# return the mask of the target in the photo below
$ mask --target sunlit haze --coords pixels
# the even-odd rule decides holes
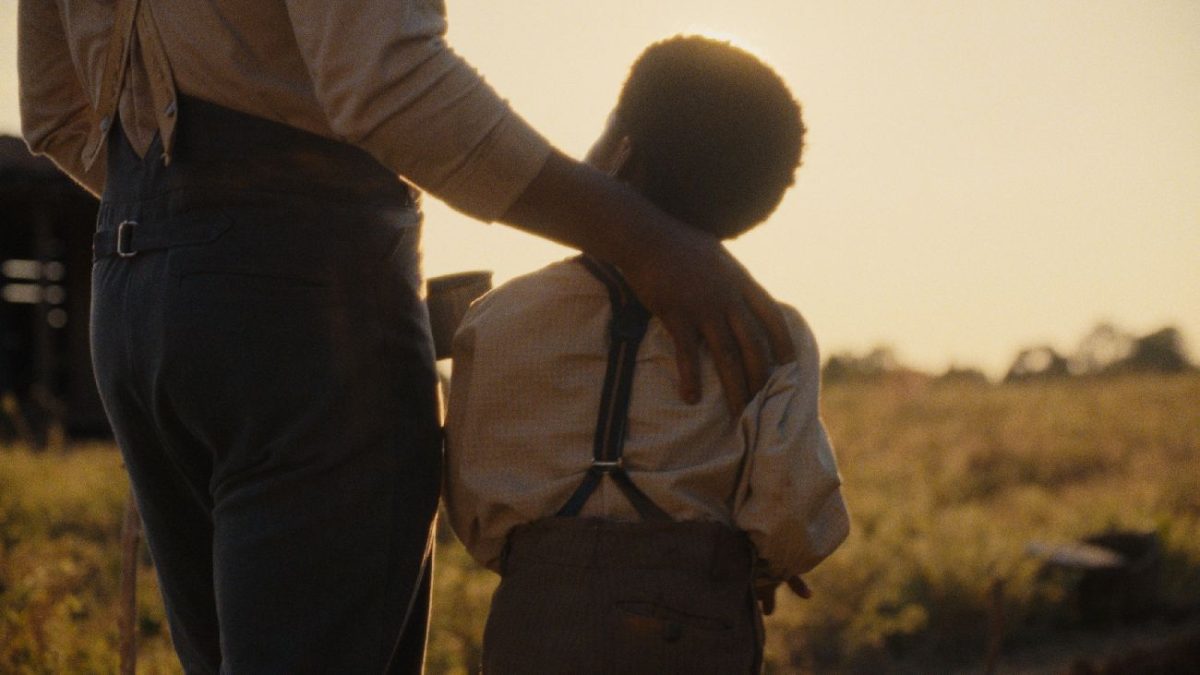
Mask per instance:
[[[1170,323],[1181,327],[1196,359],[1200,339],[1200,4],[1193,0],[1127,1],[1042,0],[847,2],[647,0],[527,0],[518,1],[450,0],[450,41],[525,117],[565,152],[581,158],[602,127],[630,63],[647,44],[678,32],[701,32],[734,38],[775,65],[802,103],[810,135],[797,183],[772,219],[730,247],[772,293],[805,313],[826,353],[891,344],[906,363],[935,371],[957,362],[1000,375],[1019,347],[1043,342],[1068,351],[1098,320],[1107,319],[1140,334]],[[493,269],[499,282],[567,255],[569,251],[500,226],[479,224],[427,199],[426,270],[429,276],[469,269]],[[14,0],[0,0],[0,134],[18,132]]]

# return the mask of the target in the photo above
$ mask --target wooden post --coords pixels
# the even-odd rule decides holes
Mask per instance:
[[[120,671],[121,675],[134,675],[136,668],[136,645],[137,581],[138,553],[141,525],[140,516],[131,490],[127,499],[122,526],[121,541],[122,561],[120,587],[120,604],[118,621],[119,637]]]

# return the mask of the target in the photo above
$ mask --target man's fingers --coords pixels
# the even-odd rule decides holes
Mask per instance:
[[[795,348],[787,322],[778,304],[742,267],[745,281],[742,286],[743,296],[750,309],[765,331],[775,363],[782,364],[792,362],[796,357]]]
[[[700,359],[699,344],[695,333],[691,326],[677,322],[670,322],[664,319],[664,324],[671,336],[674,343],[677,367],[680,378],[680,395],[685,402],[693,404],[699,401],[701,393],[700,372]]]
[[[770,371],[771,359],[770,348],[755,317],[747,311],[737,313],[731,317],[729,325],[738,345],[745,374],[748,396],[752,397],[765,386]]]
[[[702,343],[711,354],[731,415],[737,419],[751,397],[764,387],[772,366],[796,358],[786,320],[775,302],[714,237],[699,234],[672,251],[678,265],[633,266],[626,272],[635,292],[649,310],[663,322],[674,342],[680,382],[680,393],[685,401],[693,403],[701,399],[700,350]]]
[[[729,408],[734,419],[738,418],[749,400],[745,371],[743,367],[742,353],[729,327],[723,321],[718,325],[708,325],[703,331],[703,337],[712,354],[715,366],[724,391]]]

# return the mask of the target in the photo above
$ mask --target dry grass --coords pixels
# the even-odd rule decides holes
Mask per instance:
[[[1076,630],[1079,622],[1070,602],[1070,579],[1039,575],[1039,563],[1024,553],[1029,540],[1068,541],[1113,528],[1158,531],[1166,551],[1161,601],[1183,606],[1200,600],[1200,375],[1062,381],[1014,386],[932,382],[918,377],[832,387],[825,392],[825,414],[842,467],[855,530],[843,548],[809,577],[817,595],[810,602],[786,598],[768,624],[768,669],[772,672],[820,671],[939,670],[981,665],[987,635],[988,589],[995,579],[1004,579],[1003,606],[1008,619],[1006,649],[1019,651]],[[0,672],[112,672],[116,662],[115,602],[121,506],[126,490],[118,456],[104,445],[39,454],[0,448]],[[458,545],[443,535],[438,554],[429,672],[472,673],[494,576],[473,566]],[[176,672],[152,574],[145,573],[140,591],[139,631],[142,672]]]
[[[94,444],[65,451],[49,451],[36,454],[14,448],[0,449],[0,673],[98,673],[117,671],[117,593],[120,569],[119,535],[123,505],[128,489],[118,455],[109,444]],[[179,672],[179,667],[166,637],[165,620],[149,559],[143,559],[140,577],[138,630],[142,644],[140,673]]]
[[[987,631],[988,588],[995,579],[1004,579],[1009,646],[1046,639],[1047,631],[1075,623],[1062,580],[1038,576],[1040,563],[1025,556],[1029,540],[1069,541],[1111,529],[1158,531],[1168,552],[1163,600],[1175,603],[1200,603],[1200,469],[1200,377],[1062,381],[1018,386],[987,387],[909,379],[874,385],[850,385],[825,391],[825,415],[839,454],[855,529],[844,547],[810,576],[817,593],[812,602],[789,602],[769,626],[769,651],[779,670],[841,668],[868,670],[906,659],[935,659],[952,664],[982,663]]]

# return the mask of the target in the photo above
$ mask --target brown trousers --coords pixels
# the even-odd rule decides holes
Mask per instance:
[[[684,673],[756,673],[760,671],[763,637],[761,618],[752,593],[752,550],[745,535],[720,524],[693,522],[652,522],[620,523],[587,518],[547,518],[513,530],[503,564],[502,581],[495,593],[484,636],[483,657],[485,675],[537,674]]]

